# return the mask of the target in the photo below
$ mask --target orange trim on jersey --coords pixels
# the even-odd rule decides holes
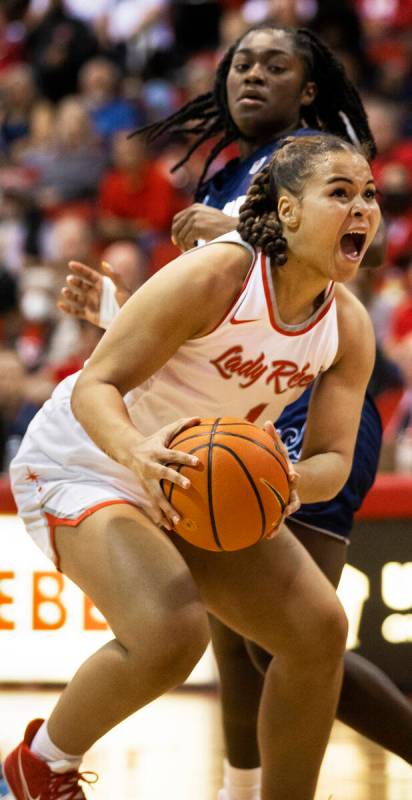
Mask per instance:
[[[50,542],[55,558],[55,564],[58,571],[61,571],[60,566],[60,558],[56,547],[55,538],[55,529],[57,526],[76,527],[86,518],[95,512],[107,506],[118,504],[125,504],[134,505],[132,502],[125,499],[111,499],[89,507],[76,518],[60,518],[46,512],[44,512],[48,522],[49,530]]]
[[[224,322],[231,312],[244,291],[249,281],[257,259],[257,253],[256,250],[250,267],[239,292],[231,304],[228,309],[220,320],[205,336],[209,335],[215,331]],[[236,243],[235,241],[230,243]]]
[[[318,315],[314,318],[310,324],[295,331],[292,331],[287,328],[283,328],[277,323],[275,318],[270,289],[267,274],[267,261],[266,256],[262,253],[261,265],[262,267],[262,278],[267,306],[270,320],[272,327],[277,331],[287,336],[299,336],[309,331],[327,314],[334,300],[334,285],[333,281],[328,288],[324,302],[325,303],[329,295],[331,295],[330,300],[319,311]]]

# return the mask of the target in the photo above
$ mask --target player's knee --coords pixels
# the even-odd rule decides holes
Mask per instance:
[[[192,607],[184,610],[174,622],[173,639],[169,660],[174,672],[176,684],[183,683],[190,674],[203,654],[209,642],[209,628],[206,615],[203,609]]]
[[[184,608],[174,612],[169,618],[164,620],[159,633],[160,640],[162,644],[159,659],[159,671],[172,679],[172,685],[178,685],[184,682],[203,654],[209,642],[209,627],[206,613],[200,603],[192,603]]]
[[[290,635],[287,637],[283,652],[284,661],[288,666],[288,670],[303,677],[304,673],[326,677],[330,672],[334,672],[344,656],[347,633],[347,619],[343,608],[334,592],[331,591],[323,601],[310,609],[310,613],[299,615],[291,623]]]
[[[318,612],[315,624],[312,629],[309,644],[310,654],[310,660],[318,665],[320,669],[328,670],[332,666],[341,661],[344,655],[347,638],[348,628],[348,621],[344,610],[337,596],[333,595],[325,602],[322,605]]]

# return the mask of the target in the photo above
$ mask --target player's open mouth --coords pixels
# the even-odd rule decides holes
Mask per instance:
[[[362,232],[352,231],[343,235],[340,241],[340,248],[345,257],[352,261],[357,261],[360,257],[362,253],[366,238],[366,233]]]

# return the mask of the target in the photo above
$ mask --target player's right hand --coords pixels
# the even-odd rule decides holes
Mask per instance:
[[[66,283],[62,289],[57,304],[58,308],[68,315],[80,319],[86,320],[96,326],[100,326],[100,307],[103,285],[102,274],[96,270],[80,262],[69,261],[69,271],[66,277]],[[125,285],[121,276],[117,274],[107,262],[102,262],[102,272],[114,282],[116,289],[115,295],[119,306],[123,305],[130,296],[130,292]]]
[[[181,451],[168,448],[170,443],[178,433],[199,423],[200,417],[193,417],[179,420],[163,427],[152,435],[144,438],[133,449],[128,466],[135,474],[149,496],[151,503],[149,507],[145,507],[145,511],[156,525],[172,530],[179,521],[179,515],[166,498],[161,485],[161,480],[167,480],[185,489],[189,488],[191,481],[169,465],[185,465],[196,467],[199,462],[197,457]]]

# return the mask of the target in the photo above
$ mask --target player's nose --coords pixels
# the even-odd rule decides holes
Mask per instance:
[[[371,210],[369,205],[365,199],[361,197],[355,199],[352,205],[351,212],[352,216],[358,217],[369,216]]]
[[[250,66],[245,76],[245,83],[249,83],[262,82],[264,81],[264,72],[262,66],[258,63],[260,62],[256,62]]]

